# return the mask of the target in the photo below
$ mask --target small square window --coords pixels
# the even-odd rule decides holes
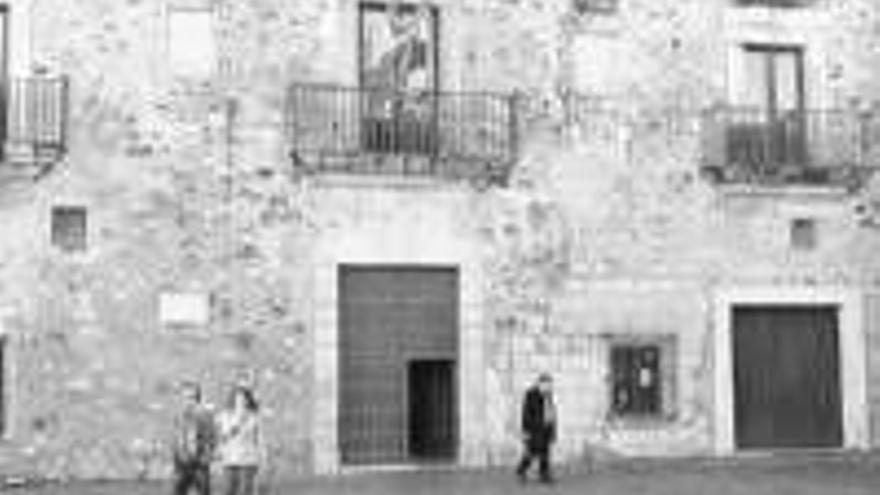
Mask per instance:
[[[618,0],[573,0],[575,11],[580,14],[595,13],[612,13],[617,11],[618,7]]]
[[[87,210],[83,207],[60,206],[52,208],[51,229],[51,239],[54,246],[66,252],[81,252],[86,250],[87,246]]]
[[[620,418],[664,418],[672,415],[672,395],[674,384],[674,339],[670,337],[634,337],[630,338],[616,339],[611,343],[610,354],[611,377],[610,396],[610,412],[612,416]]]
[[[790,230],[790,241],[792,249],[803,250],[811,250],[815,249],[817,242],[816,221],[811,218],[800,218],[792,220]]]

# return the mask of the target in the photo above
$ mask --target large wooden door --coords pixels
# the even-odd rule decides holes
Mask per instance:
[[[733,318],[734,388],[736,441],[739,448],[817,448],[841,446],[842,437],[838,331],[838,308],[833,306],[742,306],[734,309]]]
[[[339,437],[342,462],[348,464],[381,464],[407,462],[412,459],[413,450],[409,444],[413,438],[429,438],[432,434],[414,435],[411,414],[409,380],[413,358],[428,362],[441,360],[454,370],[457,348],[458,277],[456,269],[412,267],[343,266],[339,272],[340,332],[340,386]],[[444,397],[451,402],[456,394],[453,381],[445,379],[436,368],[422,369],[416,371],[425,382],[436,387],[437,393],[427,397],[432,400]]]

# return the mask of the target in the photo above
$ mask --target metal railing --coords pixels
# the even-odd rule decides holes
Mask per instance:
[[[402,92],[385,89],[354,88],[333,85],[295,84],[289,88],[286,112],[288,140],[292,152],[304,157],[317,158],[309,161],[320,169],[331,169],[335,159],[361,157],[365,154],[396,155],[428,158],[435,166],[413,172],[443,175],[449,163],[470,164],[476,167],[487,164],[505,166],[514,161],[517,145],[516,99],[513,95],[484,92]],[[352,172],[375,172],[362,160],[346,169]]]
[[[37,154],[55,153],[60,154],[66,150],[69,112],[69,83],[67,77],[28,77],[9,79],[6,84],[6,90],[0,93],[0,102],[5,111],[0,118],[0,138],[6,146],[4,151],[8,153],[17,148],[27,149],[31,152]]]
[[[826,182],[830,175],[846,173],[853,170],[870,166],[873,145],[869,137],[873,124],[872,116],[848,110],[798,110],[770,112],[766,109],[743,107],[722,107],[705,112],[703,122],[703,165],[716,169],[725,181],[742,182],[777,180],[788,182]]]
[[[318,171],[442,175],[462,175],[462,169],[483,173],[493,166],[507,174],[517,159],[520,125],[525,125],[529,104],[512,95],[492,93],[460,93],[444,92],[400,93],[395,91],[312,84],[296,84],[290,87],[285,111],[287,142],[298,163]],[[702,167],[722,182],[745,183],[826,183],[849,180],[880,165],[880,121],[874,114],[842,109],[804,109],[786,110],[723,105],[701,113],[690,111],[664,124],[663,131],[692,136],[699,131]],[[580,127],[580,139],[607,144],[626,142],[626,126],[633,127],[649,116],[644,112],[611,109],[605,104],[598,106],[567,103],[566,125]],[[430,166],[393,167],[369,157],[398,156],[426,158]],[[524,123],[518,122],[522,112]]]
[[[772,7],[788,8],[797,7],[805,7],[814,3],[814,0],[735,0],[735,4],[739,6],[749,6]]]

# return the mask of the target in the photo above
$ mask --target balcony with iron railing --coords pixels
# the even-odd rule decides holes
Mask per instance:
[[[69,112],[69,83],[66,77],[33,76],[9,79],[5,85],[5,91],[0,91],[0,106],[4,111],[0,116],[0,152],[3,164],[16,169],[26,169],[38,175],[44,173],[62,158],[67,150],[67,135]]]
[[[744,7],[759,7],[782,8],[787,8],[806,7],[815,3],[815,0],[733,0],[734,5]]]
[[[786,111],[744,107],[719,107],[704,113],[702,124],[703,154],[703,169],[717,182],[726,183],[778,185],[785,184],[821,185],[850,183],[878,166],[872,134],[876,122],[872,115],[849,110],[792,110]]]
[[[294,84],[288,89],[286,113],[287,140],[295,164],[313,172],[354,174],[417,175],[436,177],[481,177],[495,181],[504,182],[517,155],[517,116],[516,99],[514,95],[485,92],[404,91],[311,84]]]

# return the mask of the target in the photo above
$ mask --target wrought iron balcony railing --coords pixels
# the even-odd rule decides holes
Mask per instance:
[[[0,118],[0,140],[3,144],[2,151],[4,161],[19,164],[27,164],[45,167],[58,160],[66,152],[69,111],[69,85],[67,77],[36,77],[10,79],[7,83],[5,91],[0,92],[0,103],[5,111]]]
[[[815,2],[815,0],[735,0],[734,4],[738,6],[749,6],[772,7],[788,8],[809,6]]]
[[[353,88],[330,85],[294,84],[289,90],[286,113],[288,140],[292,153],[304,165],[318,171],[335,171],[353,173],[384,173],[464,176],[486,174],[505,175],[515,158],[517,143],[516,100],[514,96],[494,93],[434,92],[400,92],[384,89]],[[380,159],[389,156],[407,157],[414,165],[395,167]]]
[[[873,158],[872,141],[869,137],[873,126],[873,119],[869,116],[846,110],[794,110],[788,111],[741,107],[724,107],[705,112],[703,124],[703,164],[720,182],[761,183],[825,183],[849,177],[872,166]]]

